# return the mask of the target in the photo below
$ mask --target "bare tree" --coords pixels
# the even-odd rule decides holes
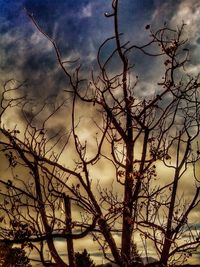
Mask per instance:
[[[65,61],[55,41],[42,30],[31,14],[29,16],[36,27],[49,41],[55,49],[58,62],[68,81],[69,85],[65,99],[50,107],[46,102],[39,106],[32,105],[27,96],[23,95],[23,88],[27,83],[11,85],[13,81],[6,81],[1,102],[1,154],[9,165],[10,180],[1,177],[1,231],[0,235],[3,242],[21,244],[37,251],[44,266],[75,266],[73,247],[73,239],[78,239],[90,234],[99,245],[105,258],[123,267],[143,265],[138,256],[138,262],[133,252],[140,238],[143,249],[142,253],[148,257],[148,249],[153,246],[158,258],[157,263],[161,266],[182,262],[199,247],[200,234],[190,222],[190,215],[199,203],[200,179],[197,174],[197,170],[200,154],[198,144],[200,120],[199,76],[193,77],[185,71],[190,54],[182,37],[184,26],[173,30],[165,25],[155,32],[148,24],[145,29],[151,34],[149,42],[141,46],[124,41],[118,25],[119,0],[112,0],[112,13],[104,15],[114,21],[114,35],[103,42],[97,53],[98,71],[91,72],[91,79],[85,78],[78,61]],[[131,59],[134,53],[142,53],[144,57],[159,58],[164,75],[159,78],[154,90],[148,95],[142,96],[139,77],[135,73],[135,68]],[[59,112],[67,108],[71,107],[71,118],[67,128],[52,132],[49,126]],[[81,133],[83,126],[83,111],[79,107],[84,104],[93,117],[90,121],[91,134],[87,140]],[[69,264],[60,256],[55,246],[55,238],[62,238],[66,243],[66,252],[69,256]],[[98,172],[102,165],[111,171],[113,179],[109,189],[103,186],[103,178]],[[6,123],[6,116],[12,112],[20,113],[21,121],[9,129]],[[193,193],[189,197],[181,191],[183,180],[188,178],[193,184]],[[109,44],[114,48],[106,58],[101,55]],[[71,202],[73,206],[72,211],[80,211],[81,216],[71,216]],[[47,260],[45,253],[46,244],[52,260]],[[113,61],[119,66],[113,69]]]

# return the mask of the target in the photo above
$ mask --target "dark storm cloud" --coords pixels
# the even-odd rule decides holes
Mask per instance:
[[[58,70],[54,52],[46,39],[39,33],[28,18],[24,10],[24,7],[33,14],[38,23],[50,37],[54,38],[58,44],[64,57],[81,57],[90,62],[95,59],[96,50],[102,40],[101,20],[104,21],[103,13],[106,6],[105,1],[93,3],[86,1],[60,1],[55,2],[49,1],[19,1],[17,5],[14,1],[10,1],[3,5],[1,12],[1,20],[4,27],[0,28],[1,39],[0,43],[1,51],[1,77],[6,76],[18,78],[24,80],[28,79],[33,92],[38,96],[42,87],[42,92],[48,90],[49,94],[53,91],[58,92],[64,81],[63,76]],[[100,19],[96,19],[97,15]]]
[[[84,44],[85,53],[89,53],[91,48],[90,43],[91,39],[95,43],[100,36],[101,39],[102,27],[106,24],[102,25],[104,19],[103,14],[106,10],[106,1],[104,0],[100,2],[98,1],[90,1],[86,0],[82,1],[67,1],[61,0],[54,3],[51,1],[44,1],[41,3],[38,1],[26,1],[25,5],[28,11],[32,13],[38,22],[41,27],[53,38],[57,41],[62,50],[66,50],[64,52],[68,54],[73,50],[82,51]]]

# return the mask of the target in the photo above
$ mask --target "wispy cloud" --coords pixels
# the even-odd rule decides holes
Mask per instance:
[[[80,17],[85,18],[91,17],[93,15],[92,8],[92,3],[88,3],[87,5],[82,8],[81,12]]]

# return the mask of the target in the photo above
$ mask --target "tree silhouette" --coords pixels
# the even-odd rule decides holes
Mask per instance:
[[[74,266],[73,239],[79,239],[89,234],[99,246],[105,258],[121,267],[126,267],[142,265],[140,258],[136,260],[133,251],[133,242],[142,244],[141,252],[148,257],[149,248],[153,247],[158,257],[157,264],[164,266],[182,263],[199,247],[200,236],[194,225],[190,223],[190,214],[199,204],[200,180],[198,176],[198,164],[200,157],[198,140],[199,136],[200,116],[199,76],[193,77],[185,71],[189,57],[187,43],[182,37],[185,25],[173,30],[166,25],[154,31],[149,24],[145,27],[150,41],[140,46],[125,41],[119,30],[119,0],[112,0],[112,13],[104,15],[114,21],[114,35],[103,42],[97,53],[97,60],[99,71],[93,71],[90,79],[86,77],[79,61],[65,61],[55,41],[42,30],[31,14],[29,16],[36,27],[49,41],[55,49],[58,63],[67,80],[66,98],[50,105],[46,101],[39,105],[32,104],[29,98],[22,93],[26,83],[7,81],[4,86],[1,103],[0,154],[9,167],[9,179],[1,177],[0,206],[1,211],[0,236],[5,243],[18,243],[37,251],[44,266],[54,265],[59,267]],[[163,75],[158,77],[157,82],[151,92],[145,95],[140,86],[141,79],[136,73],[132,54],[141,53],[144,58],[159,58]],[[67,108],[72,117],[67,118],[67,129],[50,129],[56,122],[56,115]],[[61,257],[55,245],[55,238],[61,238],[68,246],[69,264]],[[181,190],[185,179],[189,179],[193,185],[192,195],[183,194]],[[8,126],[6,119],[10,114],[20,114],[20,120],[13,127]],[[109,188],[106,184],[103,169],[107,170],[113,178]],[[87,126],[90,130],[88,139],[82,134],[86,117],[89,122]],[[80,216],[71,218],[71,202],[74,210],[80,210]],[[45,252],[47,246],[51,259],[47,260]],[[108,45],[114,49],[108,53],[104,53]],[[116,235],[121,241],[116,240]]]
[[[76,254],[75,252],[76,263],[76,267],[95,267],[95,264],[94,264],[92,259],[91,259],[89,254],[88,253],[86,249],[84,249],[82,253],[77,252]]]
[[[22,248],[16,247],[7,246],[6,244],[1,244],[0,249],[0,266],[7,267],[11,267],[9,266],[16,267],[31,267],[30,261],[26,255],[26,253]]]

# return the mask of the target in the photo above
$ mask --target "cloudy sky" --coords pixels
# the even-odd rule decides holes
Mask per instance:
[[[43,96],[48,97],[50,101],[67,87],[65,78],[59,69],[52,46],[36,28],[28,16],[27,11],[32,14],[40,26],[51,38],[55,39],[62,53],[63,58],[68,59],[80,58],[86,72],[95,67],[96,61],[96,56],[99,45],[107,38],[113,35],[113,20],[105,17],[103,13],[111,11],[111,1],[107,0],[59,0],[55,1],[49,0],[0,0],[0,86],[8,79],[13,78],[22,81],[27,80],[29,85],[26,90],[29,90],[29,94],[38,99]],[[185,37],[191,41],[188,46],[191,50],[191,60],[187,70],[196,74],[200,67],[200,0],[122,0],[123,4],[120,4],[120,31],[124,33],[124,38],[138,45],[143,44],[148,38],[148,34],[145,30],[145,25],[150,24],[152,28],[157,29],[166,22],[171,28],[186,22]],[[138,73],[142,73],[146,79],[143,83],[147,83],[151,80],[156,79],[159,73],[159,67],[156,63],[152,65],[151,60],[142,65],[139,55],[135,60]]]

